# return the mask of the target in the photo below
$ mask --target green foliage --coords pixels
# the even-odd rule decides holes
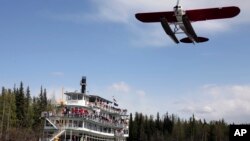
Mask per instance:
[[[19,121],[17,121],[20,126],[24,126],[22,121],[24,120],[25,116],[25,98],[23,84],[21,81],[20,86],[20,88],[14,91],[16,102],[16,108],[17,106],[16,110],[17,120]]]
[[[3,86],[2,91],[2,92],[0,96],[0,140],[3,135],[4,134],[8,133],[8,132],[12,126],[16,126],[16,119],[17,121],[16,114],[15,96],[13,93],[10,89],[5,89]]]
[[[194,115],[187,120],[182,120],[178,117],[174,115],[170,115],[167,113],[161,117],[159,113],[157,113],[155,120],[152,115],[148,116],[141,113],[136,113],[134,119],[132,114],[130,114],[129,129],[129,136],[128,141],[185,141],[228,141],[229,132],[229,128],[227,124],[222,120],[216,121],[212,121],[208,124],[205,120],[197,120]]]
[[[46,89],[42,89],[42,87],[41,86],[41,91],[38,97],[35,97],[31,98],[31,93],[29,88],[28,86],[25,90],[23,84],[21,81],[19,88],[14,87],[14,89],[13,90],[2,87],[2,90],[0,94],[0,140],[3,141],[7,141],[16,140],[16,138],[22,139],[24,141],[30,141],[37,140],[39,136],[41,136],[43,125],[43,121],[41,117],[41,112],[48,110],[49,107],[53,107],[50,102],[47,98],[47,94]]]

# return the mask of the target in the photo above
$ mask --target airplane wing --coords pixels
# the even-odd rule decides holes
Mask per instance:
[[[215,19],[231,18],[239,14],[240,13],[240,9],[238,7],[232,6],[230,7],[213,8],[203,9],[188,10],[187,9],[186,14],[191,22],[197,21],[201,21]],[[177,22],[174,12],[170,11],[171,12],[160,12],[142,13],[138,13],[135,15],[138,20],[142,22],[161,22],[162,17],[163,18],[167,19],[169,23],[172,23]]]
[[[239,14],[240,13],[240,9],[237,7],[231,6],[233,7],[229,7],[213,8],[204,9],[188,10],[187,9],[186,14],[188,18],[191,22],[200,21],[216,19],[231,18]]]
[[[163,18],[168,19],[166,20],[170,23],[177,22],[176,18],[174,14],[174,12],[170,11],[172,12],[160,12],[144,13],[138,13],[135,15],[138,20],[142,22],[161,22],[162,17]]]

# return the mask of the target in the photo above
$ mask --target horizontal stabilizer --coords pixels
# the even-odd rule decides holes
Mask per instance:
[[[200,43],[205,42],[209,40],[208,38],[202,37],[197,37],[197,41],[195,42]],[[180,40],[182,43],[193,43],[193,41],[187,37]]]
[[[170,27],[168,23],[167,19],[163,18],[161,20],[161,24],[163,28],[167,35],[169,35],[169,36],[177,45],[179,42],[177,38],[176,38],[175,34]]]
[[[182,39],[181,38],[180,42],[185,43],[193,43],[193,41],[187,37]]]
[[[206,42],[210,39],[203,37],[197,37],[197,41],[195,42],[199,43]]]

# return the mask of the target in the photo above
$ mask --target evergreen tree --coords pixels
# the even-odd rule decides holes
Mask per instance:
[[[173,129],[173,126],[174,122],[173,124],[174,121],[171,121],[171,119],[168,114],[169,113],[166,113],[163,120],[163,132],[166,132],[167,134],[171,134]],[[174,116],[172,116],[172,120],[174,119]]]
[[[194,141],[195,140],[196,130],[196,121],[194,115],[195,114],[193,114],[189,121],[190,123],[190,137],[191,141]]]
[[[210,122],[210,128],[209,132],[208,141],[216,141],[216,128],[214,122]]]
[[[43,101],[45,108],[44,106],[45,110],[47,110],[48,102],[47,95],[47,91],[48,90],[44,89],[43,94]]]
[[[25,102],[24,91],[23,84],[21,81],[20,86],[19,90],[18,88],[15,94],[16,98],[16,116],[17,114],[18,125],[22,127],[23,126],[24,126],[22,121],[24,120],[25,116]]]
[[[0,130],[1,128],[0,133],[0,140],[2,138],[4,130],[5,130],[4,124],[5,118],[6,102],[5,103],[6,99],[5,89],[6,88],[2,87],[1,98],[0,100],[1,104],[0,111],[1,109],[0,113],[1,111],[0,117],[1,115],[0,119],[1,121]]]
[[[145,114],[144,125],[143,129],[144,127],[145,138],[144,136],[145,141],[148,141],[151,133],[150,130],[149,119],[147,115],[146,116]]]
[[[0,141],[12,141],[18,139],[16,138],[21,139],[24,141],[30,141],[37,140],[40,135],[41,137],[41,133],[43,126],[43,122],[41,119],[41,112],[47,110],[46,106],[47,107],[53,107],[47,98],[47,94],[46,89],[43,89],[41,94],[37,97],[31,98],[31,95],[29,87],[24,91],[24,87],[22,82],[21,81],[20,86],[21,87],[16,88],[15,84],[13,90],[9,89],[2,88],[0,95]],[[31,130],[31,126],[32,128],[34,130]]]
[[[34,97],[33,96],[32,108],[34,112],[33,115],[33,119],[34,121],[32,127],[33,125],[33,129],[37,129],[35,128],[38,127],[41,121],[40,122],[40,118],[39,103],[38,98]]]
[[[132,113],[130,113],[129,124],[129,136],[128,141],[132,141],[134,137],[133,129],[134,129],[133,117]]]
[[[46,89],[43,89],[42,85],[41,88],[39,96],[39,101],[38,99],[39,105],[39,111],[40,113],[47,110],[48,102],[47,98],[47,94]]]
[[[12,127],[15,127],[16,119],[15,101],[15,96],[11,90],[9,89],[5,89],[3,86],[2,91],[2,93],[0,95],[0,103],[3,105],[0,105],[0,140],[4,140],[8,139],[10,135],[9,132]]]
[[[138,127],[138,141],[145,141],[146,140],[146,136],[144,126],[144,117],[142,113],[139,114]]]
[[[32,101],[29,87],[28,86],[26,90],[25,103],[25,117],[23,122],[25,123],[25,127],[27,128],[31,128],[33,123],[33,114]]]
[[[138,125],[139,121],[139,114],[137,111],[135,114],[134,123],[134,127],[133,125],[134,128],[132,132],[134,134],[133,137],[134,135],[133,141],[137,141],[139,137],[139,131],[138,133],[139,129],[138,127],[139,123]]]
[[[161,123],[160,116],[159,112],[157,112],[156,121],[155,120],[157,130],[161,130]]]

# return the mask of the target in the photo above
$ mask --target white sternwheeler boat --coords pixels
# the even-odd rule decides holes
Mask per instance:
[[[68,92],[64,93],[66,96],[66,102],[59,104],[55,110],[48,112],[43,112],[43,117],[45,118],[45,122],[43,136],[41,140],[44,141],[125,141],[129,134],[129,122],[127,112],[127,110],[119,108],[114,98],[111,101],[96,95],[90,95],[86,93],[86,77],[83,77],[81,81],[81,93],[77,92]]]

